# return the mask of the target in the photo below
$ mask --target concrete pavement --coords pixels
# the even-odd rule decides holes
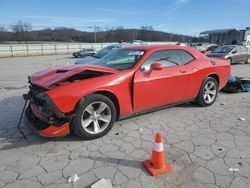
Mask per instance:
[[[64,138],[56,139],[43,138],[33,133],[26,126],[24,121],[21,123],[28,140],[23,139],[16,127],[23,103],[21,95],[28,91],[25,86],[27,75],[44,67],[52,65],[71,64],[75,60],[67,56],[38,56],[36,57],[8,58],[0,58],[0,187],[61,187],[87,187],[102,178],[110,179],[114,187],[173,187],[189,188],[193,187],[204,188],[246,188],[250,187],[250,93],[226,94],[220,93],[216,101],[212,106],[205,108],[199,107],[191,103],[170,108],[117,122],[110,133],[100,139],[89,141],[83,141],[73,134]],[[141,165],[141,161],[149,158],[154,140],[154,136],[157,131],[161,131],[164,137],[164,146],[167,160],[173,165],[174,173],[152,178]],[[234,75],[250,76],[250,65],[239,64],[232,66]],[[76,183],[72,184],[67,183],[67,177],[77,174],[80,178]],[[239,168],[238,172],[230,172],[229,168]],[[245,121],[238,119],[245,117]]]

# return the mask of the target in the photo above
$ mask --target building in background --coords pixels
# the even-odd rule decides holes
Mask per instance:
[[[250,27],[248,27],[244,30],[240,30],[241,34],[242,41],[248,41],[246,42],[250,43]]]
[[[241,37],[241,33],[240,31],[233,28],[232,29],[228,29],[210,30],[201,32],[200,34],[204,36],[208,37],[210,43],[221,44],[230,44],[234,43],[238,41],[238,42],[242,40]]]

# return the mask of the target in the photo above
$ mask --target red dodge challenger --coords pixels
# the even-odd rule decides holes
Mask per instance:
[[[48,68],[29,76],[30,90],[28,95],[30,100],[29,105],[26,111],[26,115],[30,125],[41,135],[49,137],[58,137],[67,135],[72,131],[84,139],[93,139],[98,138],[108,133],[114,124],[115,121],[120,119],[168,106],[193,101],[202,106],[209,106],[215,102],[218,91],[225,86],[231,73],[230,65],[226,60],[212,59],[192,48],[177,46],[132,46],[116,50],[93,64],[89,65],[78,65]]]

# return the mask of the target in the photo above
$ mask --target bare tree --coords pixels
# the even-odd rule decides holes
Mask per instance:
[[[0,26],[0,32],[6,31],[4,26]]]
[[[0,26],[0,41],[5,41],[6,39],[6,31],[4,27],[2,26]]]
[[[15,24],[13,26],[12,24],[11,28],[14,34],[15,38],[15,40],[20,41],[18,42],[22,41],[26,41],[26,42],[31,39],[30,32],[32,29],[32,28],[31,24],[24,22],[20,20]]]
[[[142,25],[141,30],[146,30],[151,31],[155,30],[152,28],[154,27],[150,25],[148,26],[143,26]]]

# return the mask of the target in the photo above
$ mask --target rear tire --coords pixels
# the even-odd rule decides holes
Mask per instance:
[[[84,100],[79,103],[76,110],[76,115],[73,120],[72,124],[72,128],[75,134],[76,134],[85,140],[90,140],[95,139],[101,137],[105,135],[110,131],[113,126],[116,119],[116,109],[114,103],[107,97],[103,95],[98,94],[94,94],[84,98]]]
[[[249,64],[250,62],[250,55],[245,62],[245,64]]]
[[[216,79],[212,77],[207,77],[203,82],[200,89],[198,96],[196,98],[195,102],[201,106],[203,106],[203,107],[212,105],[215,101],[217,97],[218,91],[218,83]]]

